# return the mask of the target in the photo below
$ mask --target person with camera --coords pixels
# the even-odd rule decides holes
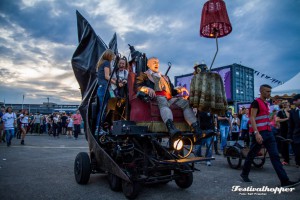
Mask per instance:
[[[237,113],[235,113],[234,112],[233,117],[231,121],[231,140],[233,141],[237,141],[239,139],[240,127],[240,121],[237,115]]]
[[[161,117],[166,126],[171,137],[173,137],[181,133],[175,126],[173,122],[173,115],[170,106],[173,104],[175,104],[183,110],[184,117],[187,123],[192,126],[195,132],[195,141],[202,137],[202,133],[199,122],[198,122],[192,109],[190,108],[188,100],[181,97],[173,97],[180,93],[184,92],[188,93],[187,89],[183,87],[179,87],[175,88],[167,76],[162,75],[159,70],[159,62],[158,58],[153,57],[149,58],[147,63],[148,69],[146,72],[140,74],[136,79],[136,89],[140,94],[144,94],[148,96],[152,99],[156,99],[158,103],[159,108]]]
[[[113,74],[111,82],[111,87],[114,92],[114,94],[116,97],[120,97],[122,98],[126,97],[127,92],[127,88],[128,70],[127,71],[128,66],[127,61],[125,57],[124,57],[120,59],[118,63],[118,70]]]

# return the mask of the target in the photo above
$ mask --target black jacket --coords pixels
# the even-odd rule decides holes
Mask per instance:
[[[300,119],[299,114],[300,110],[299,110],[294,109],[290,111],[289,124],[289,138],[293,139],[293,142],[299,144],[300,142]]]

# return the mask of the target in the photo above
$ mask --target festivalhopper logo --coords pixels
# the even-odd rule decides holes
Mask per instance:
[[[257,187],[247,186],[249,187],[233,186],[232,185],[232,189],[230,189],[234,192],[239,192],[240,195],[266,195],[269,193],[278,194],[291,192],[295,191],[295,188],[287,188],[279,187],[271,188],[267,186],[259,187],[255,188]]]

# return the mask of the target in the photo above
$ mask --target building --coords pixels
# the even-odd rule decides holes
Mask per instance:
[[[222,78],[224,82],[224,86],[227,100],[230,104],[234,104],[238,102],[252,102],[254,98],[254,69],[235,63],[230,65],[212,69],[213,72],[219,73]],[[185,86],[190,91],[190,86],[191,80],[193,76],[193,73],[183,75],[179,76],[175,76],[175,86],[180,86],[178,85]]]
[[[39,112],[42,114],[49,114],[55,112],[67,112],[65,113],[71,112],[73,113],[78,109],[79,105],[59,105],[55,103],[49,102],[45,102],[42,104],[12,104],[6,103],[5,106],[11,106],[15,112],[21,110],[23,107],[23,109],[27,109],[29,112],[30,113],[35,113]],[[4,105],[4,103],[0,102],[0,105]]]

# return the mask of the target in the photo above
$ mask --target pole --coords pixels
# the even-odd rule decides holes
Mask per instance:
[[[215,36],[216,42],[216,47],[217,49],[214,56],[213,60],[211,64],[209,72],[210,70],[211,72],[211,69],[215,60],[216,56],[218,52],[218,35],[216,32]]]
[[[47,110],[49,114],[49,97],[47,97],[48,102],[47,105]]]
[[[23,109],[24,99],[25,97],[23,93],[22,105],[22,111]]]

